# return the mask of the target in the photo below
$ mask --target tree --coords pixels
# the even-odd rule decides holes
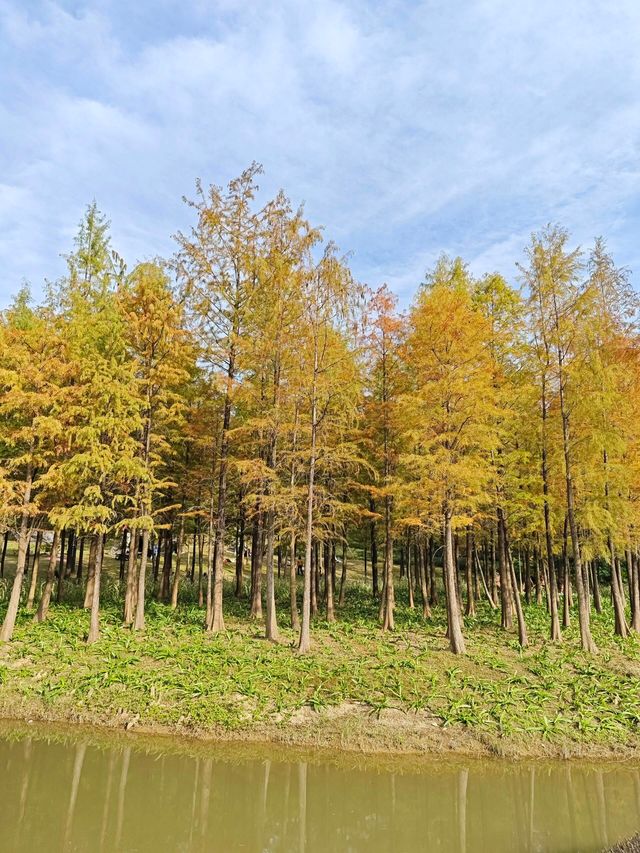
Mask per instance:
[[[311,592],[312,553],[316,512],[316,476],[319,464],[331,451],[326,452],[322,442],[322,430],[329,427],[331,413],[349,416],[351,407],[346,402],[354,390],[352,365],[354,356],[345,339],[343,324],[356,293],[354,283],[345,265],[337,257],[333,246],[328,244],[320,261],[310,269],[306,277],[304,298],[305,306],[300,346],[301,364],[300,374],[306,411],[306,453],[304,450],[307,487],[306,498],[304,581],[300,635],[297,649],[299,654],[306,654],[310,648]]]
[[[136,496],[132,520],[126,519],[130,529],[130,547],[133,552],[137,532],[142,530],[142,549],[138,576],[134,628],[140,630],[144,628],[145,587],[150,534],[155,530],[154,499],[172,484],[162,472],[169,461],[171,435],[183,427],[182,387],[189,377],[193,356],[188,334],[184,327],[182,307],[175,299],[167,274],[160,263],[142,263],[135,268],[117,293],[118,309],[122,317],[128,354],[133,363],[137,382],[137,393],[142,403],[142,426],[138,445],[141,473],[135,488]],[[132,622],[135,576],[135,558],[129,564],[125,605],[125,624]],[[179,560],[175,577],[179,579]]]
[[[23,288],[11,307],[0,316],[0,443],[3,461],[0,471],[0,518],[4,524],[16,530],[18,543],[17,563],[8,606],[0,634],[0,641],[10,641],[15,625],[25,572],[27,552],[33,524],[41,512],[39,497],[43,476],[54,459],[56,443],[61,440],[61,425],[56,414],[65,374],[64,345],[49,310],[30,308],[28,290]]]
[[[409,317],[410,328],[407,347],[407,360],[412,373],[413,389],[406,399],[404,411],[407,425],[407,441],[413,449],[404,454],[405,471],[409,471],[417,489],[430,495],[434,510],[440,513],[444,546],[444,580],[447,603],[447,619],[450,648],[456,655],[465,651],[453,553],[453,533],[473,522],[476,512],[490,501],[489,490],[492,484],[491,456],[497,445],[495,430],[497,411],[491,359],[486,344],[490,334],[490,325],[473,303],[473,287],[468,271],[460,259],[452,260],[442,257],[418,294]]]

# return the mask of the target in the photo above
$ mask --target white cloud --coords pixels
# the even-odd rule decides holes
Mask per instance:
[[[265,163],[264,193],[283,187],[347,250],[354,249],[353,270],[372,284],[385,279],[407,295],[442,249],[468,257],[474,269],[486,265],[511,275],[529,231],[559,217],[582,240],[604,232],[623,263],[635,263],[635,196],[638,186],[640,4],[626,0],[604,6],[596,0],[520,0],[476,0],[453,7],[449,2],[337,2],[206,2],[167,0],[153,4],[0,0],[0,46],[6,59],[0,68],[0,159],[9,191],[0,194],[0,223],[10,223],[0,241],[0,299],[5,299],[24,275],[36,282],[55,273],[85,203],[95,197],[113,221],[114,241],[130,260],[172,250],[170,234],[185,224],[188,215],[179,198],[191,191],[195,176],[221,184],[255,159]]]

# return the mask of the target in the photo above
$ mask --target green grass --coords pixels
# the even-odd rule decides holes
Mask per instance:
[[[53,716],[108,722],[136,719],[141,725],[186,729],[241,731],[267,725],[285,727],[292,714],[304,706],[320,711],[346,702],[363,704],[375,719],[392,707],[408,714],[427,712],[446,730],[472,730],[476,736],[532,744],[625,746],[636,749],[640,741],[640,637],[633,635],[623,641],[612,636],[613,614],[593,615],[593,633],[601,653],[591,657],[579,649],[576,617],[561,646],[547,643],[547,612],[533,604],[525,609],[532,645],[520,651],[516,637],[499,629],[497,614],[481,604],[476,618],[466,620],[467,656],[458,658],[448,652],[442,608],[428,621],[407,606],[400,589],[395,633],[383,635],[376,624],[377,607],[362,586],[351,587],[336,624],[314,621],[312,654],[300,658],[293,653],[294,634],[288,626],[286,585],[278,584],[282,642],[276,646],[262,639],[262,624],[248,621],[246,600],[236,601],[228,588],[225,592],[225,633],[209,637],[202,631],[203,611],[194,605],[195,589],[184,583],[178,611],[152,601],[148,602],[146,631],[140,636],[122,628],[115,583],[109,578],[104,589],[100,641],[87,648],[88,614],[79,608],[81,589],[67,584],[68,601],[62,606],[53,605],[49,621],[36,626],[28,615],[21,612],[13,641],[0,651],[0,701],[6,712],[14,707],[39,708]]]

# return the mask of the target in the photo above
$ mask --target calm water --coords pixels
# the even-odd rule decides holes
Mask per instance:
[[[141,751],[135,740],[92,745],[81,737],[60,742],[40,731],[28,738],[5,729],[0,734],[0,851],[88,851],[169,851],[321,853],[347,851],[374,853],[403,853],[413,851],[596,851],[640,830],[640,769],[627,765],[606,765],[599,769],[575,764],[515,765],[494,762],[421,766],[397,764],[392,771],[367,761],[364,766],[340,767],[314,760],[290,760],[279,750],[252,758],[248,751],[213,747],[196,755]]]

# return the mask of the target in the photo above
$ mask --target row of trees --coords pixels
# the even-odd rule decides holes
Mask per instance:
[[[18,539],[17,565],[0,639],[10,640],[23,593],[29,608],[35,603],[43,531],[52,537],[36,618],[45,619],[53,593],[62,599],[67,578],[85,581],[85,606],[91,610],[89,642],[99,636],[101,574],[106,537],[119,542],[124,625],[142,631],[150,576],[157,597],[177,606],[181,577],[197,575],[206,631],[222,631],[225,563],[235,566],[235,595],[243,596],[247,577],[250,616],[264,619],[267,639],[278,639],[275,569],[289,573],[291,624],[300,632],[298,650],[309,651],[311,619],[322,603],[331,622],[345,595],[349,548],[363,548],[383,630],[393,630],[398,560],[411,608],[419,594],[425,618],[444,600],[451,651],[465,652],[462,610],[471,616],[481,595],[500,612],[504,629],[516,622],[521,645],[528,643],[523,597],[547,602],[552,640],[560,640],[576,595],[582,647],[595,652],[589,614],[601,608],[601,583],[609,583],[617,635],[640,629],[638,467],[640,372],[637,302],[625,271],[617,268],[600,239],[588,255],[570,247],[567,231],[553,226],[532,237],[519,270],[519,290],[495,273],[476,280],[461,260],[442,257],[427,275],[408,313],[402,314],[386,286],[372,292],[354,282],[345,260],[281,193],[262,207],[256,202],[256,164],[225,188],[197,186],[191,231],[177,234],[174,258],[127,267],[111,247],[107,223],[93,204],[85,213],[64,278],[50,286],[43,304],[33,307],[24,288],[0,320],[0,523]],[[297,597],[297,561],[303,561],[302,602]]]

